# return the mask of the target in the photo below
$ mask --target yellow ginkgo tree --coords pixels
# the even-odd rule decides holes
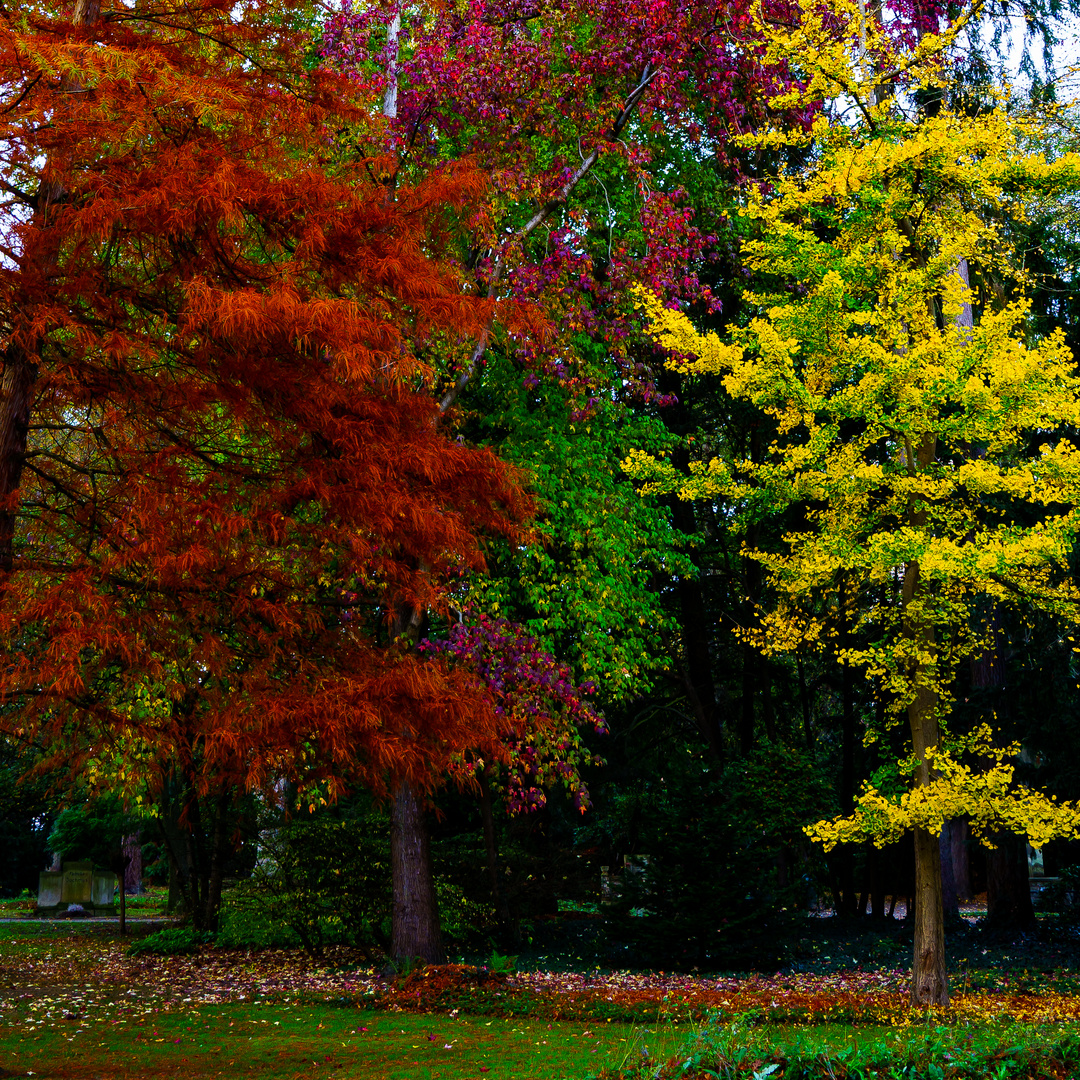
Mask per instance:
[[[1067,433],[1080,429],[1080,377],[1059,332],[1036,342],[1028,336],[1023,270],[1002,223],[1023,218],[1035,204],[1077,189],[1080,161],[1072,155],[1047,156],[1040,127],[991,108],[974,117],[942,108],[904,112],[903,100],[879,93],[885,46],[868,74],[850,44],[860,33],[828,33],[837,46],[808,45],[813,23],[774,40],[773,50],[798,50],[821,75],[811,92],[857,103],[859,121],[819,118],[813,126],[813,166],[801,175],[783,175],[748,198],[747,212],[758,230],[742,251],[757,287],[746,296],[753,318],[721,337],[698,333],[686,317],[643,291],[637,296],[648,328],[678,370],[721,377],[728,393],[761,409],[773,434],[764,455],[698,461],[687,474],[640,452],[624,465],[645,487],[691,499],[723,500],[737,515],[769,514],[789,529],[776,547],[745,552],[761,562],[776,599],[753,633],[759,648],[779,652],[830,633],[814,604],[843,595],[859,631],[836,643],[841,662],[862,668],[884,696],[889,717],[910,727],[910,790],[900,796],[865,788],[852,817],[812,825],[807,832],[825,844],[871,838],[880,844],[914,829],[917,891],[912,999],[915,1004],[947,1005],[938,833],[947,817],[969,814],[977,831],[1012,830],[1042,843],[1052,836],[1080,836],[1080,811],[1015,785],[1009,760],[1016,747],[994,749],[988,729],[963,737],[948,731],[950,691],[958,662],[985,649],[977,608],[990,602],[1048,609],[1075,618],[1080,600],[1068,563],[1080,530],[1080,452]],[[931,44],[904,66],[908,95],[940,81]],[[1012,282],[991,303],[968,282]],[[764,140],[806,139],[773,131]],[[994,762],[980,772],[962,762]]]

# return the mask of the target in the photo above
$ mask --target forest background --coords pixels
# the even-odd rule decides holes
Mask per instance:
[[[1064,350],[1075,342],[1073,113],[1051,77],[1004,88],[998,47],[965,28],[996,24],[997,12],[900,5],[879,10],[656,3],[365,7],[332,14],[289,4],[103,5],[83,0],[71,11],[40,5],[4,13],[4,395],[0,434],[4,775],[4,890],[29,888],[75,814],[95,818],[121,868],[138,834],[200,930],[218,928],[231,882],[239,927],[245,889],[312,945],[342,935],[398,956],[444,956],[443,929],[461,946],[542,942],[569,907],[599,905],[602,866],[619,879],[601,931],[606,961],[708,968],[785,963],[825,894],[842,917],[885,920],[891,898],[916,894],[911,836],[880,850],[867,838],[822,852],[803,827],[853,812],[864,781],[897,803],[908,783],[906,735],[889,717],[908,704],[880,667],[865,678],[856,657],[895,646],[878,614],[903,593],[901,573],[859,581],[841,564],[802,590],[798,632],[769,636],[795,594],[771,568],[798,522],[820,516],[821,493],[776,495],[771,449],[795,428],[716,370],[658,346],[638,290],[730,341],[815,283],[842,228],[835,191],[799,206],[810,220],[798,259],[761,261],[771,226],[754,207],[827,173],[834,136],[956,153],[930,134],[941,115],[1001,126],[1006,144],[1047,164],[962,190],[963,211],[983,229],[966,249],[943,227],[922,244],[924,308],[937,333],[1010,321],[1005,336],[1075,381]],[[1018,528],[1054,528],[1061,543],[1016,567],[995,564],[992,589],[940,616],[949,663],[934,671],[935,710],[985,769],[993,755],[968,737],[989,723],[995,747],[1022,744],[1016,779],[1068,801],[1079,796],[1070,475],[1050,495],[981,490],[958,544],[996,513]],[[992,850],[972,843],[968,813],[948,817],[937,844],[945,916],[985,889],[990,923],[1032,927],[1026,837],[991,819]],[[1066,445],[1078,420],[1067,408],[1024,423],[1010,462],[1038,461],[1041,444]],[[662,483],[641,471],[646,456],[688,479],[721,461],[745,486]],[[864,187],[851,212],[885,221],[903,170]],[[1078,853],[1068,838],[1043,845],[1044,865],[1067,880]],[[985,433],[958,437],[935,460],[978,462]],[[1030,10],[1024,33],[1053,44],[1057,12]],[[290,873],[259,873],[260,844]],[[976,164],[993,157],[986,143],[963,151]],[[864,80],[843,81],[840,55]]]

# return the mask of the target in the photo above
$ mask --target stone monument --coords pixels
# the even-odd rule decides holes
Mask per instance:
[[[37,906],[38,915],[58,915],[67,910],[70,905],[78,905],[88,913],[101,915],[114,913],[114,895],[117,879],[114,873],[100,869],[95,870],[90,861],[73,861],[63,863],[60,871],[52,870],[40,872]]]

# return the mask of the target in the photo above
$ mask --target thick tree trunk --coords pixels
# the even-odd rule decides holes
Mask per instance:
[[[1007,832],[994,835],[995,849],[987,852],[987,922],[997,929],[1019,931],[1034,928],[1036,921],[1031,899],[1026,838]]]
[[[951,919],[959,919],[959,906],[954,872],[951,833],[950,823],[946,822],[939,837],[942,884],[942,901],[944,915]]]
[[[391,858],[393,899],[391,952],[394,959],[402,960],[418,958],[430,963],[440,963],[443,959],[440,921],[432,869],[429,835],[424,807],[409,784],[403,782],[394,794],[391,822]]]
[[[914,901],[914,952],[911,999],[914,1006],[947,1006],[950,1000],[945,965],[945,945],[939,837],[925,829],[915,829],[916,887]]]
[[[970,903],[974,896],[971,875],[969,842],[969,824],[966,818],[957,818],[949,822],[949,833],[952,851],[952,862],[957,899],[961,903]]]
[[[124,838],[123,847],[123,854],[126,861],[126,867],[123,880],[124,889],[130,894],[142,894],[142,861],[141,832],[136,832]]]

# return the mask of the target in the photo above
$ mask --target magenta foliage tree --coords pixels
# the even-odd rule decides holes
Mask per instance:
[[[518,624],[480,614],[472,624],[455,624],[446,639],[422,641],[421,650],[444,656],[475,674],[494,700],[496,713],[505,719],[503,742],[510,755],[502,785],[509,813],[530,812],[546,804],[546,790],[556,783],[564,784],[582,813],[589,804],[588,791],[581,774],[581,767],[600,763],[582,743],[582,731],[606,734],[606,722],[587,699],[596,689],[592,683],[576,685],[569,666],[558,661]],[[484,770],[491,779],[490,760],[480,747],[477,756],[462,762],[462,769]]]
[[[479,165],[490,183],[486,207],[468,221],[464,266],[481,294],[535,301],[546,312],[554,331],[542,347],[531,341],[507,343],[535,376],[549,375],[581,387],[584,401],[596,391],[595,374],[583,369],[572,343],[578,334],[605,341],[624,378],[647,400],[654,395],[648,370],[635,363],[630,348],[632,306],[624,300],[628,286],[639,281],[664,297],[714,302],[698,273],[716,236],[697,222],[671,150],[739,168],[727,152],[731,135],[750,130],[761,118],[769,92],[783,89],[788,75],[761,63],[746,0],[706,5],[688,0],[479,0],[463,5],[401,7],[395,0],[352,6],[327,24],[323,55],[361,78],[382,82],[388,104],[387,142],[396,151],[399,171],[425,170],[448,158],[470,158]],[[442,405],[448,409],[474,375],[491,341],[486,331],[450,370]],[[787,5],[773,2],[776,16],[786,16]]]

